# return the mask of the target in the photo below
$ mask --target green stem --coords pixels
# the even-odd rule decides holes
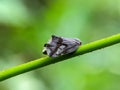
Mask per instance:
[[[55,58],[46,57],[35,60],[32,61],[21,65],[17,66],[4,70],[0,72],[0,81],[6,80],[7,79],[11,77],[13,77],[20,74],[36,69],[50,64],[61,61],[74,57],[80,55],[93,51],[106,47],[110,46],[114,44],[116,44],[120,42],[120,34],[115,34],[117,35],[114,35],[110,37],[106,38],[93,42],[90,43],[85,45],[80,46],[76,52],[72,54],[65,55]]]

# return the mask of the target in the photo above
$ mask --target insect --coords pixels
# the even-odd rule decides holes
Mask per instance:
[[[74,52],[82,43],[79,39],[75,38],[69,38],[59,37],[54,35],[50,36],[53,37],[45,44],[44,45],[43,54],[46,54],[50,56],[51,57],[56,57],[67,54]]]

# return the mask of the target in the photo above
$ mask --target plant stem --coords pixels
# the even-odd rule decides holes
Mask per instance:
[[[62,61],[73,57],[88,53],[89,52],[93,51],[106,47],[110,46],[114,44],[116,44],[120,42],[120,34],[116,34],[116,35],[111,36],[97,41],[89,43],[90,44],[83,45],[79,47],[76,51],[77,52],[75,52],[72,54],[65,55],[55,58],[46,57],[35,60],[32,61],[24,64],[20,65],[4,70],[0,72],[0,81],[6,80],[7,79],[11,77],[13,77],[20,74],[36,69],[41,67],[46,66],[50,64],[52,64],[56,62]]]

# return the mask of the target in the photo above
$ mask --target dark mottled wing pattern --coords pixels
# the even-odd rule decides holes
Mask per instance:
[[[68,54],[73,52],[81,45],[81,41],[77,39],[67,38],[60,37],[53,35],[52,34],[52,39],[48,41],[48,43],[44,45],[45,49],[44,47],[43,54],[46,54],[50,56],[51,57],[56,57],[61,55]]]

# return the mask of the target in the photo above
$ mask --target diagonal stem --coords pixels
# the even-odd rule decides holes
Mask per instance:
[[[32,61],[21,65],[17,66],[1,71],[0,72],[0,81],[6,80],[7,79],[11,77],[13,77],[20,74],[36,69],[41,67],[46,66],[50,64],[52,64],[56,62],[62,61],[73,57],[88,53],[93,51],[98,50],[102,48],[104,48],[115,44],[120,43],[120,34],[116,34],[116,35],[111,36],[97,41],[89,43],[85,45],[80,46],[77,50],[77,51],[72,54],[65,55],[55,58],[45,57],[35,60]]]

